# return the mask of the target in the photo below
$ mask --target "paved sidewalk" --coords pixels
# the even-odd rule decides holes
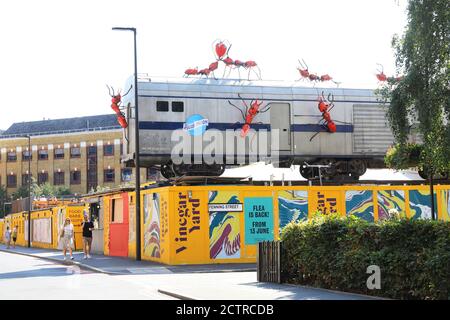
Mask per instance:
[[[235,273],[197,274],[175,275],[156,275],[151,278],[151,283],[158,288],[158,292],[169,295],[178,299],[207,300],[312,300],[377,300],[381,298],[316,288],[302,286],[282,284],[264,283],[258,282],[256,272],[239,272]],[[137,276],[134,280],[144,284],[146,280],[142,276]]]
[[[257,282],[256,264],[246,264],[170,266],[144,261],[136,261],[131,259],[93,255],[91,259],[83,260],[83,253],[79,252],[74,253],[75,261],[64,261],[61,252],[56,250],[19,247],[7,249],[0,244],[0,251],[15,254],[50,260],[59,263],[70,265],[77,265],[81,268],[112,275],[115,279],[128,282],[132,285],[147,288],[154,288],[155,291],[177,299],[208,300],[371,300],[380,298],[342,292],[292,285],[263,283]]]
[[[4,245],[0,245],[0,251],[26,255],[51,260],[59,263],[72,264],[77,265],[81,268],[85,268],[94,271],[109,274],[123,275],[130,274],[160,274],[183,273],[206,273],[229,272],[233,272],[256,271],[256,264],[227,264],[195,265],[171,266],[148,261],[138,261],[128,258],[114,257],[99,255],[92,255],[90,259],[83,259],[83,252],[74,252],[74,260],[69,260],[65,261],[62,252],[57,250],[21,247],[18,246],[14,249],[6,249]]]

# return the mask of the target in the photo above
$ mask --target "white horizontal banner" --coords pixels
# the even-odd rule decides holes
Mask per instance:
[[[242,203],[237,203],[235,204],[209,204],[209,212],[242,212],[243,210],[243,208]]]

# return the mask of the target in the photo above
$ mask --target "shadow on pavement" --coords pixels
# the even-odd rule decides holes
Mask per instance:
[[[247,286],[251,286],[263,289],[282,291],[286,293],[286,294],[278,298],[273,298],[276,300],[288,299],[293,300],[378,300],[382,298],[373,297],[351,293],[343,292],[334,292],[326,289],[320,288],[310,288],[302,286],[298,286],[289,284],[284,284],[268,283],[258,282],[254,281],[256,282],[243,283],[240,285]]]
[[[54,268],[42,268],[35,270],[25,270],[21,271],[4,273],[0,273],[0,281],[4,279],[30,278],[35,277],[49,277],[66,276],[70,276],[74,274],[74,273],[70,271],[67,267],[58,267]]]

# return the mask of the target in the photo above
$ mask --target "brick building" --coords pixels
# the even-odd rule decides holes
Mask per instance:
[[[122,147],[122,129],[117,123],[116,116],[112,114],[63,119],[15,123],[0,135],[0,184],[6,187],[9,195],[22,185],[28,185],[29,167],[29,159],[31,155],[31,174],[40,184],[47,182],[51,184],[69,188],[73,194],[83,194],[98,186],[113,187],[129,181],[134,181],[134,169],[124,167],[120,161]],[[145,182],[148,176],[144,168],[141,172],[141,181]],[[31,142],[31,154],[29,146],[28,135]]]

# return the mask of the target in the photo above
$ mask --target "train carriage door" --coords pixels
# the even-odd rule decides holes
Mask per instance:
[[[271,131],[278,130],[279,142],[278,140],[279,151],[291,151],[291,141],[290,118],[290,104],[286,103],[271,103],[270,108],[270,115]],[[274,148],[277,144],[277,142],[272,140],[272,150],[278,150]],[[275,134],[272,139],[273,139],[277,136]]]

